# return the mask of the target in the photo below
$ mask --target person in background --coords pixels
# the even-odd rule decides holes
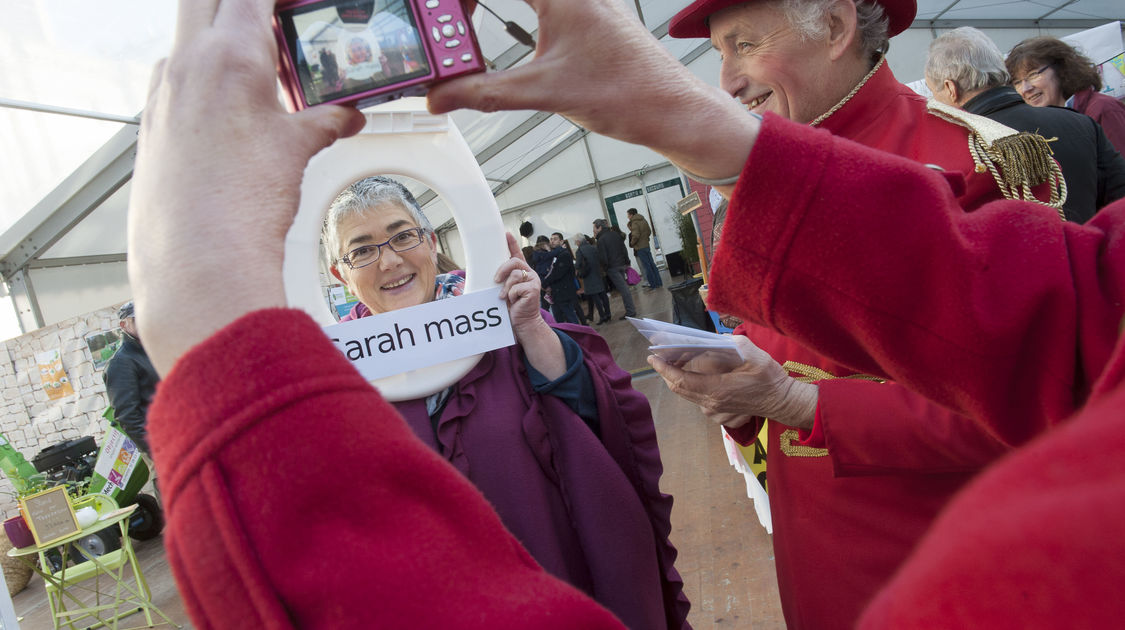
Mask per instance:
[[[550,254],[550,245],[549,238],[544,235],[539,235],[536,240],[530,264],[538,276],[541,283],[548,273],[550,269],[552,258]],[[551,301],[548,288],[546,284],[541,284],[542,290],[540,304],[540,308],[547,311],[551,310]]]
[[[610,321],[611,315],[604,271],[603,267],[593,240],[581,233],[577,233],[573,238],[577,253],[575,266],[577,275],[582,281],[588,309],[588,320],[594,321],[595,305],[598,313],[598,318],[595,324],[600,325]]]
[[[594,597],[634,627],[682,627],[687,601],[677,601],[683,585],[671,563],[676,554],[666,537],[671,498],[658,492],[659,455],[650,408],[613,360],[604,341],[586,327],[547,324],[538,307],[539,281],[509,236],[510,256],[500,272],[516,345],[489,352],[455,384],[424,398],[393,403],[415,434],[478,487],[500,515],[502,521],[544,568]],[[464,277],[437,273],[436,238],[430,223],[407,188],[393,179],[376,175],[350,185],[336,199],[327,211],[322,239],[332,273],[361,300],[341,322],[461,295]],[[551,237],[554,308],[569,304],[572,323],[575,294],[573,265],[557,234]]]
[[[464,278],[464,271],[460,265],[450,257],[439,251],[437,254],[437,267],[439,273],[454,273]]]
[[[547,273],[543,276],[542,281],[552,297],[551,312],[557,322],[580,323],[577,312],[578,308],[576,278],[573,258],[570,252],[565,246],[565,241],[560,233],[556,232],[550,236],[549,243],[551,248],[549,252],[550,262]]]
[[[618,292],[623,302],[625,312],[622,318],[631,317],[636,317],[636,310],[630,288],[626,280],[626,271],[629,266],[629,260],[623,237],[619,230],[611,229],[606,219],[598,219],[593,222],[593,227],[599,259],[606,272],[609,281]]]
[[[152,457],[146,429],[148,410],[160,379],[141,342],[136,322],[134,301],[129,301],[119,308],[117,315],[123,343],[107,364],[103,376],[110,404],[114,409],[114,417],[124,432],[146,456]]]
[[[576,291],[576,295],[574,308],[579,324],[584,326],[588,325],[588,319],[581,305],[580,300],[584,293],[581,282],[577,273],[577,257],[575,252],[571,247],[569,241],[562,237],[561,233],[556,232],[552,238],[556,236],[561,240],[562,246],[566,251],[570,255],[574,269],[574,282]]]
[[[629,208],[626,213],[628,217],[629,244],[642,268],[642,272],[648,284],[643,287],[651,290],[662,286],[662,278],[651,253],[650,240],[652,233],[651,228],[645,218],[639,214],[635,208]]]
[[[1125,105],[1108,95],[1100,93],[1103,83],[1096,65],[1070,45],[1054,37],[1042,36],[1024,40],[1010,50],[1005,61],[1013,86],[1028,104],[1038,107],[1069,107],[1094,119],[1102,128],[1110,141],[1119,153],[1125,153]]]
[[[948,105],[990,118],[1016,130],[1032,133],[1048,138],[1054,159],[1058,162],[1067,184],[1067,198],[1063,207],[1068,221],[1085,222],[1100,208],[1125,196],[1125,161],[1109,141],[1098,124],[1089,117],[1065,108],[1053,107],[1034,107],[1026,103],[1010,84],[1002,53],[988,36],[974,27],[960,27],[942,35],[931,42],[925,68],[925,80],[935,99]]]

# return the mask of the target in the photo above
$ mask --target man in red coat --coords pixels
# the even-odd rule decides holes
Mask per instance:
[[[788,628],[850,629],[868,600],[902,563],[942,507],[966,481],[1010,447],[961,416],[929,402],[898,384],[839,378],[857,374],[851,367],[829,360],[807,346],[764,326],[746,322],[735,331],[766,352],[726,379],[696,378],[661,362],[653,364],[676,392],[701,405],[742,444],[752,444],[768,416],[769,487],[777,576]],[[914,0],[842,1],[821,5],[767,1],[698,0],[673,17],[668,31],[675,37],[709,37],[722,56],[720,86],[755,114],[774,113],[854,141],[927,164],[944,174],[965,211],[1003,197],[991,174],[977,167],[969,149],[969,129],[928,111],[926,100],[896,80],[883,58],[891,37],[908,27],[915,14]],[[791,376],[777,366],[783,363],[793,368]],[[818,19],[801,20],[809,12]]]

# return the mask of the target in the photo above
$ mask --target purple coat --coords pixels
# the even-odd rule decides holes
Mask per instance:
[[[660,493],[658,484],[662,469],[651,411],[646,398],[630,386],[630,376],[616,365],[604,340],[586,327],[552,323],[580,344],[596,391],[602,440],[562,400],[532,391],[519,345],[488,352],[456,386],[434,430],[422,399],[394,403],[416,434],[471,480],[496,509],[505,525],[547,571],[579,588],[616,614],[628,627],[636,629],[688,628],[686,618],[689,605],[673,562],[677,553],[668,540],[672,496]]]

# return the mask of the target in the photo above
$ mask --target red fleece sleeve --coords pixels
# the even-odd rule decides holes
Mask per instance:
[[[477,489],[417,439],[393,409],[364,381],[309,317],[298,311],[278,309],[252,313],[226,327],[182,357],[161,385],[148,419],[168,520],[165,543],[177,582],[194,624],[200,628],[285,627],[316,628],[427,627],[466,628],[621,628],[620,622],[586,596],[543,572],[507,531]]]
[[[981,423],[998,441],[1017,445],[1071,414],[1086,397],[1109,355],[1121,321],[1125,267],[1125,248],[1109,229],[1125,216],[1125,204],[1110,206],[1084,226],[1061,223],[1053,209],[1023,202],[995,202],[969,214],[961,210],[944,179],[921,165],[768,115],[733,198],[711,275],[710,308],[762,324],[859,371],[885,376]]]

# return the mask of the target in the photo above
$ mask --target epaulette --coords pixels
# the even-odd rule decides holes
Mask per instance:
[[[968,147],[978,173],[991,172],[1004,198],[1036,202],[1056,209],[1065,220],[1062,207],[1067,197],[1066,183],[1048,142],[1055,141],[1034,133],[1017,131],[991,119],[978,115],[929,99],[927,109],[930,114],[969,130]],[[1031,188],[1047,182],[1050,189],[1050,199],[1046,203],[1035,197]]]

